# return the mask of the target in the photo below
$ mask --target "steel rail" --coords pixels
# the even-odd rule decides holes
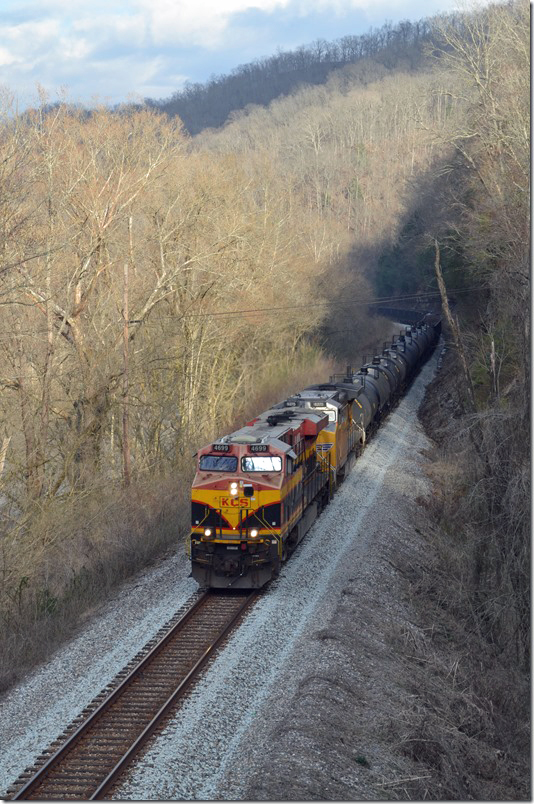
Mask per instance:
[[[149,652],[130,672],[123,680],[65,741],[61,746],[37,771],[17,793],[12,796],[9,800],[24,800],[24,794],[31,792],[31,790],[61,758],[65,756],[111,704],[120,697],[131,682],[143,669],[146,665],[164,646],[170,640],[176,629],[182,626],[203,604],[206,597],[206,592],[193,605],[175,625]]]
[[[94,793],[90,796],[89,800],[99,800],[117,779],[129,763],[147,741],[173,706],[197,675],[217,648],[227,636],[243,613],[257,595],[256,590],[245,597],[242,605],[225,627],[191,669],[129,749],[110,772]]]
[[[121,698],[131,687],[133,682],[145,672],[148,667],[165,648],[203,608],[207,601],[218,597],[206,591],[151,649],[97,707],[65,741],[35,772],[18,790],[11,795],[6,796],[6,800],[28,800],[32,793],[47,777],[59,767],[68,754],[78,746],[92,728],[98,729],[98,722],[115,703],[119,703]],[[220,632],[208,645],[174,690],[127,749],[90,796],[86,796],[83,800],[97,800],[118,778],[132,759],[151,736],[163,718],[167,715],[226,637],[239,619],[257,595],[257,590],[246,596],[242,596],[241,604],[224,625]]]

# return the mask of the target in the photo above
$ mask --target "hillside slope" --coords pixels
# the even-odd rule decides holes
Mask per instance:
[[[295,93],[304,86],[324,85],[332,73],[341,75],[338,80],[368,82],[378,75],[390,71],[419,69],[424,61],[424,45],[431,41],[432,21],[424,19],[414,23],[406,20],[394,26],[388,23],[363,35],[348,35],[331,42],[320,40],[292,51],[283,52],[236,67],[230,74],[215,76],[205,83],[190,84],[167,99],[145,99],[146,104],[173,117],[178,115],[190,134],[194,136],[206,128],[217,128],[242,110],[253,105],[266,106],[275,99]]]

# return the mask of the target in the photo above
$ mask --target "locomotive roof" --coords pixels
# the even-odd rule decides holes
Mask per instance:
[[[321,389],[309,388],[297,393],[275,406],[276,409],[296,410],[305,408],[307,412],[313,412],[314,408],[320,410],[326,407],[337,408],[341,407],[341,403],[335,398],[338,393],[338,389]]]
[[[306,420],[316,427],[318,432],[322,427],[326,414],[306,408],[293,407],[288,409],[272,408],[264,412],[247,425],[216,441],[220,443],[246,444],[263,443],[277,441],[276,447],[285,452],[290,450],[292,446],[279,439],[289,430],[298,430]]]
[[[308,399],[323,400],[327,400],[331,398],[337,391],[334,389],[318,389],[311,387],[305,389],[301,392],[294,395],[291,399],[296,398]]]

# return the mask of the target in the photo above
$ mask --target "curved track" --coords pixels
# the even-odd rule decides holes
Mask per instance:
[[[171,628],[105,699],[92,714],[79,725],[60,747],[41,755],[41,767],[22,776],[8,792],[8,800],[93,800],[103,798],[131,760],[178,702],[201,669],[257,596],[257,592],[242,595],[205,592]]]

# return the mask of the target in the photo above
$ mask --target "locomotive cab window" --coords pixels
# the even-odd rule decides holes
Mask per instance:
[[[207,454],[200,457],[199,465],[199,469],[203,471],[210,471],[233,472],[237,471],[237,457],[232,455],[211,455]]]
[[[246,456],[242,458],[241,465],[242,472],[277,472],[282,470],[282,459],[280,456],[262,455],[255,455],[253,456]]]

